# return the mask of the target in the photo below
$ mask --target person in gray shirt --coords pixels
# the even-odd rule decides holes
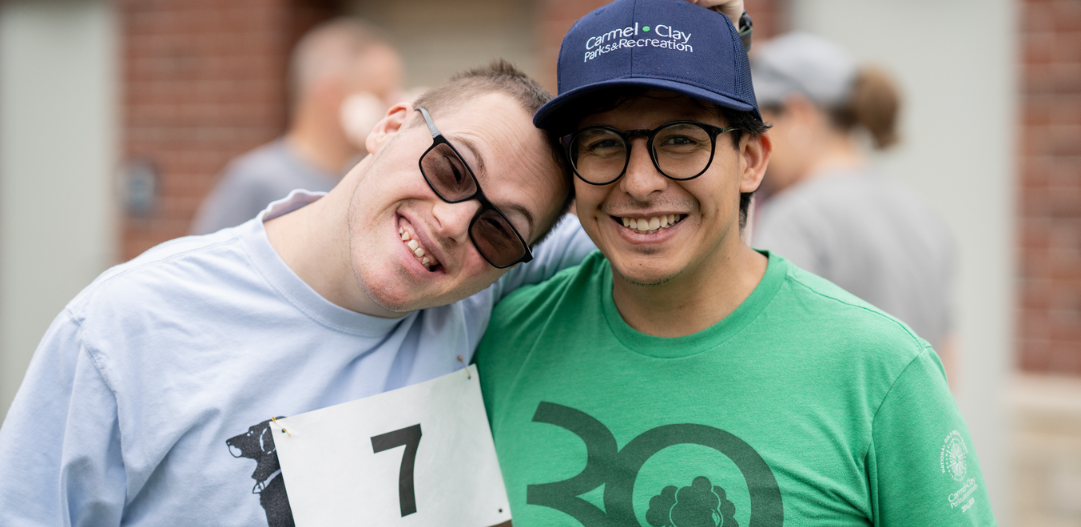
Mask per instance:
[[[357,19],[339,18],[322,24],[305,35],[294,49],[290,65],[291,123],[286,135],[237,158],[226,167],[216,187],[203,203],[191,226],[192,234],[205,234],[240,224],[254,217],[270,203],[286,196],[291,190],[330,191],[365,151],[363,146],[366,135],[401,93],[402,64],[397,52],[384,40],[376,29]]]
[[[759,208],[753,236],[753,246],[774,251],[801,267],[827,279],[905,322],[940,353],[949,370],[954,242],[946,224],[931,206],[902,184],[871,168],[862,144],[868,137],[876,149],[886,148],[897,141],[895,126],[901,97],[888,76],[873,68],[859,67],[844,49],[825,39],[804,33],[792,33],[762,44],[751,66],[758,100],[766,121],[773,124],[774,155],[763,183],[768,196]]]

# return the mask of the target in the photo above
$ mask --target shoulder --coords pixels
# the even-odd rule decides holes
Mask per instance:
[[[813,332],[825,345],[818,348],[826,350],[834,350],[873,360],[886,360],[897,365],[906,364],[924,351],[928,344],[920,338],[903,322],[850,293],[826,279],[801,269],[779,258],[786,266],[783,301],[773,308],[783,311],[782,316]]]
[[[813,178],[798,183],[772,196],[763,204],[760,223],[765,224],[792,221],[799,221],[818,216],[825,218],[837,212],[848,209],[841,206],[857,198],[855,196],[866,191],[862,187],[868,177],[864,175],[838,175]]]
[[[243,186],[257,186],[274,180],[279,177],[291,175],[294,171],[290,169],[292,162],[291,158],[287,151],[284,140],[279,139],[256,148],[232,160],[223,171],[222,181],[224,185]]]
[[[588,302],[589,295],[596,295],[598,287],[606,278],[607,262],[598,250],[585,258],[581,265],[563,270],[545,282],[519,288],[496,305],[487,329],[477,349],[475,357],[479,370],[483,394],[493,429],[498,426],[497,415],[506,399],[505,394],[517,377],[547,328],[560,322],[568,313],[578,317],[582,309],[599,302]]]
[[[239,284],[251,280],[254,274],[241,239],[254,226],[245,224],[238,227],[225,229],[209,235],[183,237],[163,243],[148,250],[130,261],[113,267],[103,273],[73,299],[65,309],[76,322],[81,323],[88,319],[119,322],[132,316],[144,316],[153,311],[180,311],[197,308],[194,304],[209,290],[219,291],[221,284]]]
[[[491,319],[477,352],[478,361],[482,367],[504,369],[521,360],[533,349],[539,337],[552,322],[569,312],[578,315],[582,307],[596,303],[586,301],[591,295],[597,295],[597,288],[605,278],[604,272],[607,268],[607,260],[597,251],[586,258],[581,265],[565,269],[546,281],[539,284],[521,287],[498,303],[492,313]]]
[[[287,158],[286,146],[283,139],[279,139],[257,147],[237,157],[231,161],[227,167],[227,172],[240,172],[266,168],[277,167],[281,162],[281,160]]]
[[[516,290],[497,304],[492,316],[492,325],[498,329],[523,328],[550,317],[552,313],[568,302],[574,302],[576,297],[584,295],[591,287],[591,282],[599,281],[599,276],[607,266],[607,261],[599,251],[595,251],[585,258],[580,265],[562,270],[551,278],[541,283],[522,287]]]

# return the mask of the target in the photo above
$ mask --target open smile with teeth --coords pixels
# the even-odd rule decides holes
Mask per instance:
[[[623,226],[639,233],[650,234],[670,227],[681,221],[686,216],[677,214],[670,214],[645,218],[639,218],[621,217]]]
[[[420,244],[405,228],[400,226],[399,231],[402,241],[411,251],[417,260],[430,271],[432,271],[441,264],[423,247]]]

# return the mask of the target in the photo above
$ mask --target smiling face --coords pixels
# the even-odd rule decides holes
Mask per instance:
[[[729,134],[717,136],[715,154],[711,165],[700,177],[685,181],[673,181],[657,171],[646,148],[646,137],[638,136],[631,139],[631,157],[625,173],[617,182],[601,186],[590,185],[576,178],[575,183],[577,212],[585,230],[609,260],[616,275],[631,285],[660,285],[675,280],[707,279],[711,270],[734,256],[741,246],[739,235],[739,201],[741,192],[751,192],[757,188],[769,152],[761,138],[742,137],[739,150],[734,149]],[[651,129],[672,121],[691,120],[722,127],[726,124],[715,111],[708,110],[689,98],[660,92],[651,92],[611,110],[587,116],[578,123],[578,129],[594,126],[610,126],[620,130]]]
[[[374,154],[353,194],[349,212],[350,261],[356,278],[368,297],[382,308],[396,313],[452,303],[486,288],[505,272],[490,265],[479,253],[469,237],[469,224],[481,206],[476,199],[454,204],[443,202],[425,182],[417,162],[432,143],[432,137],[422,118],[409,104],[396,105],[369,138],[369,148]],[[435,111],[430,115],[439,129],[473,171],[486,197],[499,209],[530,244],[555,221],[567,190],[543,133],[532,125],[531,116],[506,94],[494,93],[477,97],[453,110]]]

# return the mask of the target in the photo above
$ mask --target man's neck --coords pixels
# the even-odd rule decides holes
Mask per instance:
[[[349,235],[347,223],[350,197],[358,180],[355,170],[345,177],[345,182],[324,197],[298,210],[266,222],[265,227],[269,242],[284,262],[297,276],[328,301],[349,310],[383,318],[398,318],[406,314],[385,310],[371,300],[357,282],[351,265]]]
[[[708,268],[682,274],[661,285],[636,285],[613,272],[613,299],[622,317],[632,328],[649,335],[663,337],[681,337],[701,331],[721,321],[739,307],[753,291],[765,274],[767,263],[766,257],[737,240],[738,244],[728,255],[712,263]]]

